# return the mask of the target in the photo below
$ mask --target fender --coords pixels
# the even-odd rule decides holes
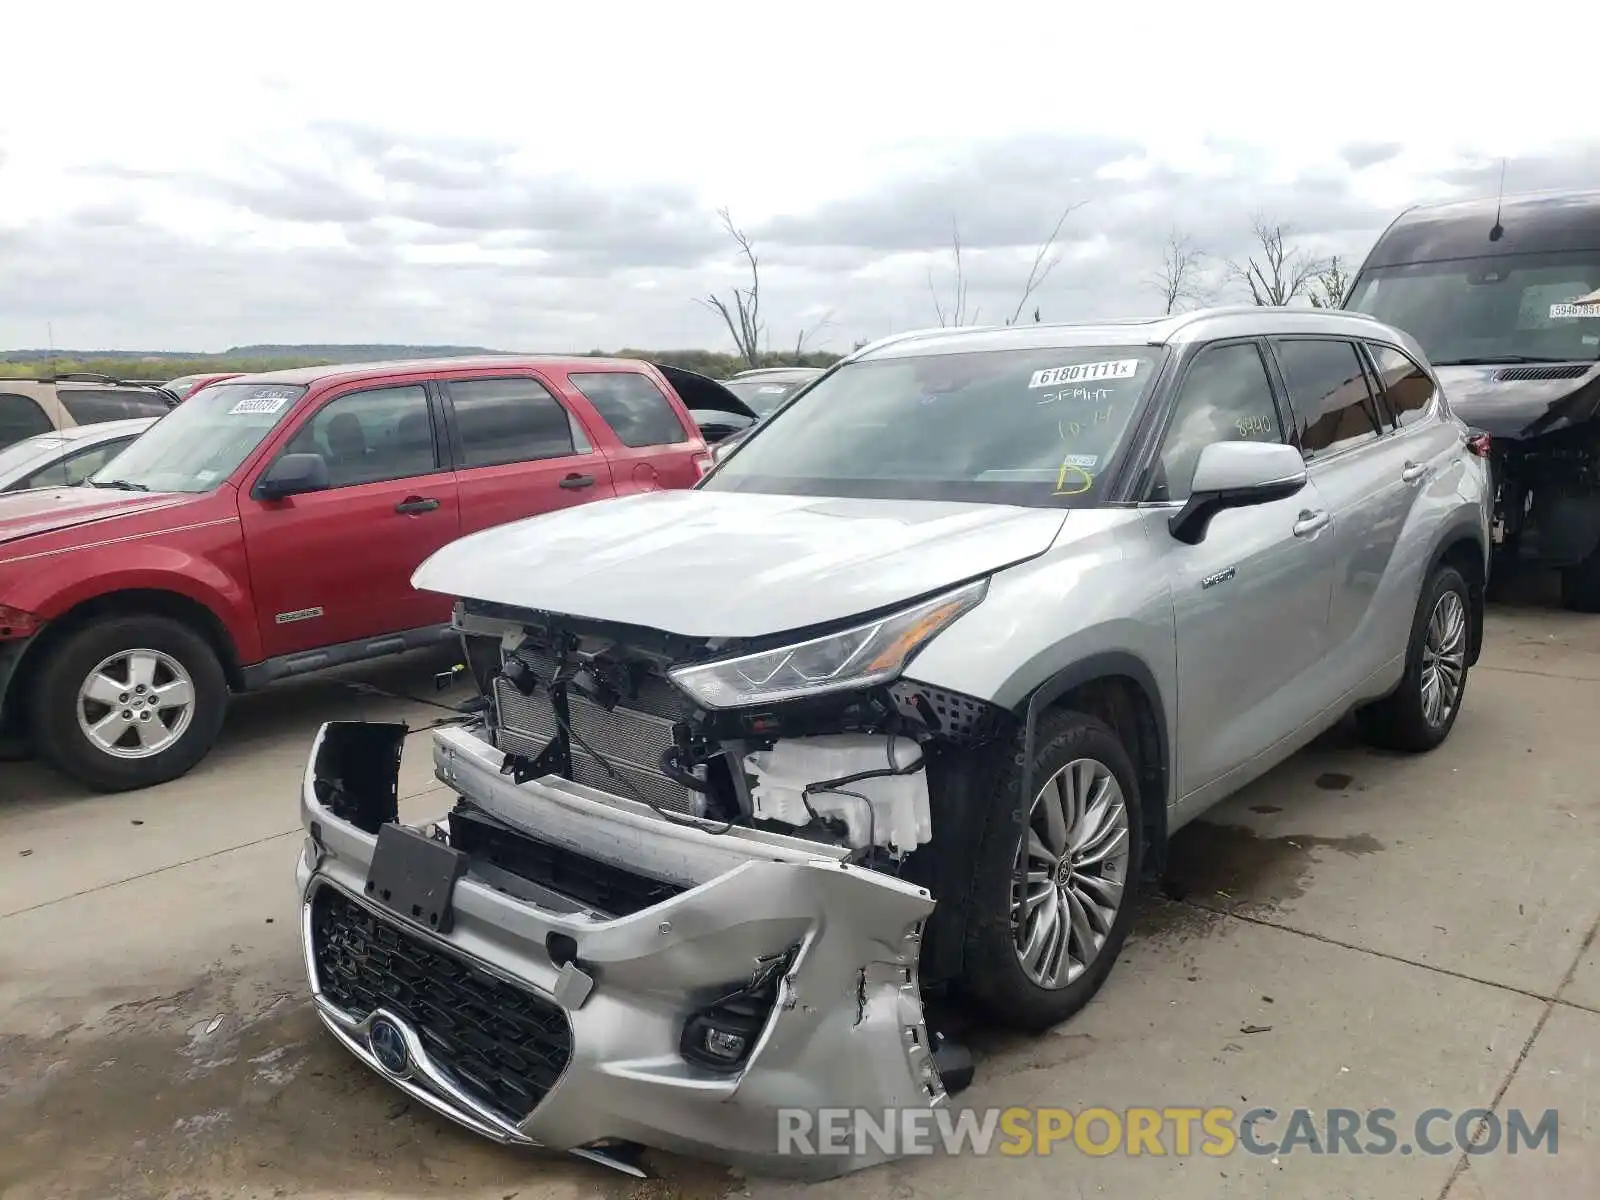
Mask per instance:
[[[237,660],[243,665],[259,660],[263,653],[252,600],[244,579],[222,567],[217,559],[231,557],[228,550],[236,545],[240,569],[244,568],[243,547],[238,541],[236,525],[216,530],[228,547],[197,547],[198,553],[157,544],[127,545],[114,555],[103,553],[96,557],[66,553],[40,560],[43,569],[7,589],[8,602],[52,622],[82,603],[132,589],[172,592],[205,607],[216,617],[232,641]]]
[[[1164,861],[1165,829],[1173,776],[1166,701],[1152,671],[1144,661],[1125,651],[1107,651],[1086,656],[1051,676],[1030,695],[1021,714],[1023,725],[1023,754],[1019,774],[1022,810],[1027,811],[1035,790],[1033,763],[1036,752],[1036,732],[1040,715],[1059,698],[1085,683],[1111,676],[1127,676],[1140,685],[1153,704],[1159,761],[1153,765],[1161,782],[1159,801],[1144,805],[1143,819],[1151,853],[1146,865],[1147,872],[1159,872]]]
[[[1483,638],[1484,594],[1490,573],[1490,559],[1478,523],[1458,517],[1447,525],[1431,549],[1427,569],[1422,576],[1422,586],[1426,587],[1434,572],[1441,564],[1448,550],[1463,541],[1470,542],[1478,553],[1482,578],[1479,591],[1469,612],[1468,645],[1468,667],[1476,665],[1481,653]]]

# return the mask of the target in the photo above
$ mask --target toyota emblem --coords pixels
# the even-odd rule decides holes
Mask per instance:
[[[378,1064],[391,1075],[400,1076],[406,1073],[409,1065],[409,1054],[404,1034],[396,1023],[385,1017],[379,1017],[370,1024],[367,1038],[370,1049]]]

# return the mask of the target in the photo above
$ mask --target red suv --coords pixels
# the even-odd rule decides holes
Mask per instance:
[[[439,641],[450,617],[449,598],[412,589],[411,574],[437,548],[477,530],[564,507],[642,490],[692,487],[711,462],[687,408],[740,411],[742,402],[705,377],[640,362],[591,358],[498,357],[317,367],[238,377],[201,388],[81,486],[0,496],[0,715],[58,769],[101,791],[129,790],[176,778],[201,761],[219,734],[229,693],[342,663],[379,657]]]

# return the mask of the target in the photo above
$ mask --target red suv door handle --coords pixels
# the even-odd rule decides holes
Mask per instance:
[[[435,510],[440,507],[440,503],[437,499],[412,496],[395,505],[395,512],[403,514],[415,514]]]
[[[574,473],[567,476],[560,481],[559,486],[564,489],[574,490],[593,486],[595,482],[594,476]]]

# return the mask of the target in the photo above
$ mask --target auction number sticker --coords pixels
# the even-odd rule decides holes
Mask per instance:
[[[229,415],[264,415],[276,414],[295,396],[294,391],[280,388],[263,387],[255,389],[245,398],[237,402],[229,411]]]
[[[1093,380],[1132,378],[1136,373],[1140,360],[1126,359],[1071,365],[1040,370],[1033,374],[1028,385],[1029,389],[1072,384]]]
[[[1098,465],[1098,455],[1067,455],[1062,462],[1064,466],[1087,470],[1091,470]]]
[[[1550,319],[1600,319],[1600,303],[1557,303],[1550,306],[1549,315]]]

